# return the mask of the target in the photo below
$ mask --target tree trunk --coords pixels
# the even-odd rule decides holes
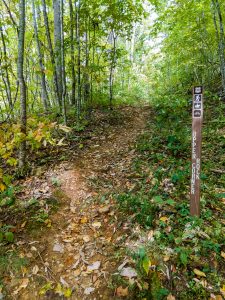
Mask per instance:
[[[50,54],[51,63],[53,68],[53,72],[54,90],[55,96],[57,100],[59,107],[61,106],[60,101],[60,99],[58,89],[58,84],[56,68],[55,63],[54,53],[52,43],[49,26],[48,17],[47,13],[46,4],[45,0],[42,0],[42,5],[44,21],[48,46]]]
[[[218,0],[212,0],[213,8],[214,12],[214,24],[217,36],[218,42],[218,49],[220,60],[221,79],[222,83],[222,87],[224,94],[225,92],[225,44],[224,29],[222,15],[219,2]],[[218,15],[218,19],[219,25],[217,25],[217,21],[216,14]]]
[[[60,0],[53,0],[54,18],[54,51],[56,68],[57,78],[58,88],[58,92],[59,96],[60,106],[62,105],[62,92],[63,94],[62,87],[62,64],[61,49],[62,45],[61,32],[61,15],[60,10],[61,12],[60,5]]]
[[[73,9],[72,0],[69,0],[70,16],[70,41],[71,61],[71,78],[72,82],[71,87],[71,104],[74,105],[76,104],[76,99],[75,95],[76,91],[76,84],[75,67],[75,60],[74,37],[74,13]]]
[[[20,0],[19,5],[19,14],[20,12],[19,21],[19,26],[18,47],[18,67],[17,65],[18,78],[20,89],[20,113],[21,131],[23,135],[23,139],[21,143],[20,148],[19,166],[21,170],[23,170],[25,166],[26,150],[26,134],[27,114],[26,93],[26,86],[24,78],[24,70],[23,72],[24,64],[24,51],[25,29],[25,0]]]
[[[5,40],[3,32],[2,26],[0,26],[1,38],[3,47],[4,61],[6,62],[5,67],[5,80],[4,78],[6,89],[7,97],[9,106],[11,111],[13,110],[12,96],[11,91],[11,86],[9,78],[8,66],[7,59],[7,50],[5,42]]]
[[[112,58],[110,70],[109,83],[110,93],[110,97],[109,101],[110,103],[110,107],[112,110],[113,95],[113,91],[114,77],[114,73],[116,62],[116,38],[117,38],[115,33],[113,29],[112,31],[113,47]]]
[[[86,25],[85,40],[85,66],[84,83],[84,99],[88,106],[89,106],[90,91],[90,87],[89,70],[89,44],[88,27],[89,23],[87,19],[86,21]]]
[[[65,65],[64,48],[64,18],[63,20],[64,11],[63,0],[61,0],[61,65],[62,83],[62,103],[64,122],[66,126],[67,122],[66,105],[66,82]]]
[[[77,116],[78,120],[80,118],[81,110],[81,56],[80,37],[80,3],[78,0],[78,6],[75,1],[76,19],[76,37],[78,54],[77,55],[77,68],[78,72],[77,76],[78,80],[77,82],[78,86],[78,90],[77,107]]]
[[[36,12],[34,0],[32,0],[32,8],[33,20],[34,30],[36,42],[38,55],[39,61],[39,65],[41,72],[41,81],[42,99],[43,103],[46,113],[48,110],[48,105],[49,101],[48,96],[46,85],[45,70],[43,60],[43,56],[41,50],[41,46],[38,33],[38,30],[36,16]]]

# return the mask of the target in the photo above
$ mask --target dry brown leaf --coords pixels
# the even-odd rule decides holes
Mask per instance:
[[[101,222],[93,222],[92,225],[93,227],[98,229],[99,228],[102,226]]]
[[[222,250],[221,255],[225,260],[225,252],[224,253]]]
[[[110,209],[110,206],[103,206],[105,207],[100,207],[99,209],[99,213],[108,213]]]
[[[116,291],[116,295],[119,297],[127,297],[129,293],[128,288],[129,287],[124,288],[121,286],[117,288]]]
[[[134,269],[130,267],[125,267],[127,268],[123,268],[120,273],[121,276],[130,278],[137,277],[137,273]]]
[[[88,235],[84,235],[83,238],[84,242],[88,243],[90,241],[90,237]]]
[[[20,290],[24,289],[28,286],[29,282],[29,279],[27,278],[25,278],[21,280],[21,284],[20,285],[13,293],[13,295],[17,295],[20,291]]]
[[[24,228],[26,226],[27,222],[28,221],[26,221],[22,223],[21,228]]]
[[[164,262],[166,262],[170,260],[170,255],[166,255],[163,259]]]
[[[167,297],[167,300],[175,300],[176,298],[171,294],[170,293]]]
[[[76,269],[73,273],[74,276],[77,277],[81,274],[81,270],[80,269]]]
[[[38,272],[39,270],[39,267],[36,265],[35,265],[32,270],[32,272],[35,276]]]
[[[101,264],[101,262],[99,261],[94,262],[92,265],[87,266],[87,271],[90,272],[95,271],[93,270],[98,270],[100,268]]]

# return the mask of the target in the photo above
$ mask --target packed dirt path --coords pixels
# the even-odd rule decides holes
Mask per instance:
[[[57,212],[51,218],[51,228],[41,233],[38,239],[27,241],[28,252],[35,258],[27,273],[31,275],[25,283],[25,287],[16,288],[12,299],[63,299],[62,294],[70,299],[120,299],[116,293],[116,287],[112,283],[112,275],[118,273],[118,267],[126,263],[126,257],[120,256],[121,248],[125,244],[128,237],[126,224],[120,221],[116,207],[112,196],[105,196],[116,192],[128,190],[133,187],[130,181],[131,173],[131,162],[136,157],[135,143],[139,135],[144,131],[149,113],[149,108],[126,107],[121,109],[119,118],[106,119],[104,115],[98,119],[99,124],[95,124],[99,131],[95,131],[78,155],[71,155],[71,160],[54,167],[45,174],[47,179],[55,176],[61,187],[52,193],[57,194],[61,204]]]

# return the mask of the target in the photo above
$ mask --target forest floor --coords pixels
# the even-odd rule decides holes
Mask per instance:
[[[22,278],[5,278],[8,283],[8,291],[13,299],[37,299],[41,298],[54,299],[71,296],[71,299],[115,299],[114,296],[126,296],[128,290],[121,287],[113,287],[111,282],[112,274],[119,273],[118,269],[132,273],[133,269],[123,267],[129,267],[129,260],[121,254],[123,246],[129,237],[128,233],[129,228],[119,220],[113,197],[104,202],[104,195],[126,190],[130,188],[130,166],[135,154],[135,143],[138,136],[144,131],[149,114],[149,107],[139,108],[124,107],[116,119],[104,121],[105,114],[98,115],[98,125],[94,133],[88,140],[78,156],[70,152],[70,161],[63,162],[42,173],[28,178],[23,183],[23,190],[26,190],[26,200],[39,195],[39,201],[43,201],[43,212],[48,214],[49,206],[42,198],[56,197],[58,210],[43,221],[45,226],[39,229],[29,228],[29,221],[23,222],[20,226],[22,233],[21,238],[17,240],[17,250],[22,258],[27,258],[30,262],[28,266],[21,267],[24,273]]]
[[[222,300],[225,296],[225,217],[224,213],[225,195],[224,151],[225,131],[223,116],[219,117],[212,107],[206,107],[205,122],[203,129],[203,148],[201,214],[200,218],[191,217],[189,211],[191,123],[189,108],[185,107],[179,112],[170,108],[132,107],[118,107],[113,111],[96,109],[92,121],[88,126],[74,130],[61,143],[61,147],[47,148],[48,152],[40,151],[37,156],[30,157],[30,163],[35,162],[32,174],[24,179],[14,183],[14,190],[8,189],[5,201],[16,199],[15,204],[8,208],[0,207],[1,217],[0,227],[5,238],[0,249],[0,299],[32,300],[41,299],[74,299],[78,300],[121,299],[187,300],[192,299]]]

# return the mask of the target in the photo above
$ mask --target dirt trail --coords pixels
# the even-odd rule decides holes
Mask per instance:
[[[110,284],[111,275],[117,272],[118,266],[123,263],[124,257],[118,260],[117,255],[126,231],[126,227],[121,227],[114,204],[113,199],[104,200],[104,194],[115,192],[129,188],[129,175],[131,163],[135,155],[134,145],[137,138],[144,130],[149,112],[149,108],[132,108],[128,107],[121,110],[122,117],[113,124],[106,122],[97,134],[93,135],[78,157],[71,157],[71,162],[64,163],[49,172],[59,179],[63,203],[58,211],[52,218],[52,227],[44,232],[38,241],[29,241],[30,252],[37,252],[36,260],[30,267],[32,275],[29,279],[29,285],[15,296],[15,299],[63,299],[54,291],[49,291],[43,296],[39,295],[40,288],[48,282],[60,283],[64,293],[69,292],[71,288],[73,292],[70,299],[117,299]]]

